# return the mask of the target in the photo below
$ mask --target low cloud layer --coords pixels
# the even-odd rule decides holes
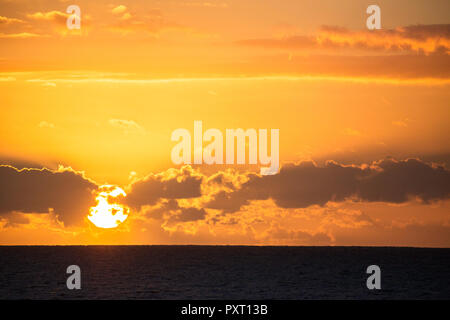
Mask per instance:
[[[415,159],[410,159],[402,161],[385,160],[362,166],[347,166],[332,162],[328,162],[324,167],[320,167],[311,162],[304,162],[297,165],[288,165],[283,167],[278,175],[269,176],[249,175],[249,180],[240,187],[231,191],[222,190],[206,205],[211,208],[218,209],[228,212],[238,211],[243,205],[247,205],[252,200],[260,200],[273,199],[278,206],[284,208],[304,208],[314,205],[324,206],[328,201],[339,202],[347,200],[374,202],[403,203],[416,198],[425,202],[446,199],[450,196],[450,172],[442,167],[430,165]]]
[[[145,212],[148,218],[184,221],[191,221],[203,219],[211,208],[224,214],[238,212],[253,201],[272,199],[279,208],[307,208],[311,206],[324,206],[331,202],[344,202],[348,200],[358,202],[377,202],[397,204],[415,200],[425,203],[448,199],[450,195],[450,171],[441,166],[435,166],[416,159],[399,160],[387,159],[365,165],[344,165],[331,161],[322,166],[309,162],[285,165],[277,175],[265,176],[250,172],[242,173],[230,170],[206,176],[188,166],[178,169],[171,169],[156,175],[151,175],[132,184],[125,200],[126,204],[138,210],[145,206],[153,206]],[[178,204],[182,201],[183,205]]]
[[[160,198],[171,199],[193,198],[201,196],[201,185],[203,176],[196,172],[191,167],[184,167],[180,169],[170,169],[162,173],[149,175],[143,179],[137,181],[132,184],[125,200],[125,203],[131,207],[135,208],[139,208],[146,205],[154,205]]]
[[[218,217],[243,210],[254,201],[263,200],[271,200],[280,210],[289,208],[298,209],[314,206],[324,207],[329,203],[352,201],[357,202],[374,202],[398,204],[416,200],[427,204],[439,200],[447,200],[450,196],[450,171],[443,167],[429,164],[416,159],[401,160],[386,159],[367,165],[344,165],[330,161],[323,166],[319,166],[312,162],[305,162],[283,166],[277,175],[263,176],[250,172],[242,173],[231,169],[207,176],[188,166],[177,169],[171,169],[136,180],[126,188],[128,194],[122,201],[136,213],[141,211],[146,218],[166,221],[173,224],[203,220],[210,216],[209,222],[214,224]],[[62,169],[55,171],[44,169],[19,169],[4,164],[0,169],[0,214],[6,219],[11,212],[34,213],[44,213],[53,212],[65,226],[75,225],[83,221],[89,211],[89,207],[95,205],[94,192],[98,187],[95,183],[72,169]]]

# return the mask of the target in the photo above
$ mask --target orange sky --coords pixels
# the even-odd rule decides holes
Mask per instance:
[[[0,1],[0,164],[13,167],[0,167],[0,244],[191,244],[366,245],[450,246],[449,192],[450,132],[448,128],[450,92],[450,5],[448,1],[380,1],[382,30],[366,30],[366,1],[212,1],[76,1],[81,9],[81,30],[71,30],[66,27],[68,1]],[[194,120],[202,120],[204,129],[251,128],[280,129],[280,161],[283,171],[273,180],[252,176],[253,168],[242,166],[204,166],[184,169],[171,163],[171,132],[179,127],[193,131]],[[128,219],[115,230],[98,229],[86,219],[91,198],[80,191],[79,183],[93,188],[105,184],[115,184],[126,190],[131,211]],[[13,168],[45,168],[52,171],[18,171]],[[344,179],[325,161],[334,160]],[[305,161],[315,161],[306,168]]]

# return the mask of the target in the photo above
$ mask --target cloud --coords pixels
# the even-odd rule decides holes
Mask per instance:
[[[214,174],[209,176],[202,174],[188,166],[178,169],[172,169],[155,175],[151,175],[132,184],[124,201],[128,205],[138,210],[143,207],[146,217],[174,222],[179,222],[205,219],[208,212],[215,213],[219,212],[219,216],[211,215],[209,219],[213,223],[222,219],[223,214],[246,211],[253,202],[271,199],[279,209],[301,209],[316,206],[323,207],[330,203],[341,203],[349,201],[360,202],[376,202],[398,204],[414,200],[418,200],[424,203],[448,199],[450,195],[450,172],[443,167],[428,164],[416,159],[400,160],[386,159],[366,165],[344,165],[329,161],[323,166],[318,166],[312,162],[284,165],[278,174],[270,176],[262,176],[252,172],[241,173],[231,170]],[[333,215],[329,213],[326,219],[360,227],[372,223],[362,212],[346,212],[337,210]]]
[[[188,1],[181,4],[184,6],[193,7],[197,7],[216,8],[228,8],[228,4],[225,2],[196,2],[198,1],[190,2]]]
[[[110,26],[110,30],[124,34],[142,32],[151,35],[157,35],[164,31],[173,30],[188,29],[180,24],[166,19],[160,10],[153,10],[147,11],[145,15],[129,12],[125,6],[119,6],[113,9],[113,13],[116,17],[117,21]]]
[[[56,84],[52,82],[45,82],[41,84],[43,85],[41,86],[48,87],[56,87]]]
[[[0,25],[3,25],[17,23],[24,23],[24,21],[16,18],[9,18],[4,16],[0,16]]]
[[[16,33],[10,34],[0,33],[0,38],[5,39],[25,39],[34,38],[45,37],[45,35],[38,34],[34,33],[22,32],[24,33]]]
[[[42,21],[51,23],[55,27],[55,31],[61,35],[80,35],[89,30],[91,19],[89,15],[83,15],[81,21],[81,29],[67,29],[67,22],[68,18],[73,15],[61,11],[53,10],[54,11],[42,12],[36,12],[31,14],[27,14],[27,18],[37,21]]]
[[[394,126],[403,127],[407,127],[409,122],[411,121],[407,118],[403,119],[394,121],[392,121],[392,123]]]
[[[441,53],[448,54],[450,49],[450,24],[434,25],[414,25],[384,30],[354,32],[340,27],[325,26],[321,28],[319,36],[317,38],[318,44],[326,44],[374,50],[384,50],[398,52],[404,51],[426,53]]]
[[[113,233],[118,237],[137,236],[137,243],[148,244],[149,238],[154,243],[178,243],[304,245],[411,245],[449,246],[447,211],[450,201],[449,170],[416,159],[400,160],[387,159],[360,166],[339,164],[331,161],[321,167],[311,162],[305,162],[283,166],[279,174],[272,176],[261,176],[257,174],[229,169],[209,175],[187,166],[177,169],[170,169],[132,182],[126,189],[128,195],[120,200],[132,208],[124,228]],[[27,232],[56,233],[71,243],[79,243],[87,240],[75,234],[91,233],[93,229],[82,226],[90,206],[95,205],[95,193],[99,186],[78,172],[62,168],[58,170],[38,169],[19,170],[11,166],[3,165],[0,169],[0,233]],[[430,203],[435,200],[445,200],[438,203]],[[104,231],[95,229],[96,235]],[[409,201],[418,198],[422,201]]]
[[[56,126],[52,123],[45,121],[41,121],[38,125],[39,128],[47,128],[54,129],[55,127]]]
[[[443,167],[430,165],[415,159],[399,161],[388,159],[361,166],[347,166],[329,161],[322,167],[317,166],[312,162],[303,162],[299,164],[294,164],[283,166],[278,174],[271,176],[249,175],[249,180],[233,191],[218,191],[213,198],[205,207],[222,210],[224,212],[234,212],[240,210],[243,205],[248,205],[251,200],[258,200],[273,199],[278,206],[284,208],[304,208],[314,205],[324,206],[328,201],[341,202],[350,199],[357,201],[399,203],[403,203],[415,198],[427,203],[436,200],[448,199],[450,194],[450,172]]]
[[[4,220],[6,222],[5,227],[14,227],[20,225],[27,224],[31,221],[30,220],[26,215],[18,212],[9,212],[11,213],[1,214],[0,216],[0,220]]]
[[[345,128],[343,133],[346,135],[351,136],[360,136],[361,134],[361,132],[355,129],[349,128]]]
[[[379,51],[417,53],[432,54],[430,53],[445,54],[449,54],[450,46],[450,24],[437,24],[433,25],[414,25],[384,30],[374,30],[352,31],[345,28],[334,26],[322,26],[315,35],[300,35],[278,38],[266,38],[241,40],[236,43],[242,45],[277,49],[346,49],[346,48],[370,51]]]
[[[164,172],[157,174],[151,174],[144,178],[135,182],[130,187],[124,202],[129,206],[135,208],[139,208],[146,205],[154,205],[158,200],[163,198],[168,199],[182,199],[200,197],[201,195],[201,187],[203,176],[188,166],[186,166],[179,169],[170,169]]]
[[[128,12],[128,8],[127,7],[123,5],[121,5],[114,7],[111,11],[114,15],[118,16],[121,15],[119,19],[123,21],[128,20],[132,18],[132,16],[130,12]]]
[[[145,216],[152,219],[158,219],[158,220],[163,218],[165,214],[167,214],[175,210],[179,209],[179,207],[178,202],[174,199],[168,199],[170,200],[165,200],[159,201],[159,203],[151,208],[149,208],[144,211]]]
[[[145,86],[174,83],[239,82],[259,81],[264,82],[271,81],[334,82],[367,83],[413,86],[442,86],[450,84],[450,69],[441,67],[450,63],[450,55],[435,55],[431,56],[417,55],[411,55],[405,56],[394,55],[390,56],[368,56],[360,57],[338,56],[311,56],[293,61],[281,61],[278,56],[272,56],[260,59],[256,58],[248,64],[240,65],[240,72],[248,75],[236,75],[232,68],[220,76],[206,76],[185,77],[135,78],[131,75],[120,73],[108,73],[104,74],[92,72],[80,73],[51,72],[46,75],[31,73],[21,79],[31,83],[78,84],[89,83],[127,85],[138,85]],[[261,70],[255,74],[256,66]],[[411,68],[414,68],[414,73],[411,73]],[[207,93],[214,95],[215,91]]]
[[[22,169],[20,170],[8,165],[0,165],[0,203],[0,216],[4,217],[12,212],[33,213],[46,213],[53,212],[60,221],[66,226],[75,225],[81,223],[89,211],[89,207],[95,205],[95,197],[92,192],[97,189],[97,185],[92,181],[84,177],[82,173],[77,172],[69,168],[61,168],[57,171],[46,169]]]
[[[66,26],[66,24],[67,18],[71,15],[66,13],[54,10],[55,11],[43,12],[38,12],[31,14],[27,14],[27,17],[34,20],[43,21],[49,21],[62,26]]]
[[[188,207],[186,208],[179,208],[180,212],[176,215],[173,217],[178,221],[184,222],[200,220],[204,219],[206,215],[206,211],[202,208]]]
[[[387,159],[363,165],[344,165],[331,161],[322,166],[307,161],[283,166],[277,175],[265,176],[250,172],[240,172],[231,169],[210,175],[203,174],[189,166],[149,175],[141,179],[136,179],[126,188],[127,196],[120,200],[132,209],[137,216],[147,219],[164,221],[164,228],[175,230],[185,223],[198,222],[208,225],[253,225],[258,219],[271,219],[288,213],[305,215],[294,211],[308,209],[308,214],[314,214],[317,208],[327,208],[330,204],[347,203],[380,203],[401,204],[416,200],[425,204],[450,198],[450,172],[443,167],[426,163],[416,159],[398,160]],[[98,186],[78,172],[68,169],[51,170],[45,169],[26,169],[20,170],[8,165],[0,166],[0,216],[12,212],[35,213],[54,213],[66,227],[81,222],[88,212],[90,206],[95,205],[93,191],[97,190]],[[359,228],[373,224],[372,220],[360,210],[327,209],[322,215],[323,223],[348,228]],[[322,240],[302,234],[306,230],[297,230],[284,236],[307,243]],[[234,222],[228,218],[228,214],[240,212]],[[274,204],[266,210],[264,201]],[[192,232],[197,226],[190,225],[188,229]]]
[[[123,130],[125,134],[127,134],[131,132],[135,132],[143,134],[145,133],[145,129],[132,120],[115,119],[111,119],[107,122],[112,126]]]
[[[204,208],[190,207],[181,207],[175,199],[161,200],[157,205],[145,211],[145,215],[150,218],[157,219],[164,219],[168,221],[173,223],[195,221],[204,219],[207,213]]]
[[[127,7],[124,5],[119,5],[115,7],[110,11],[114,14],[121,14],[125,12],[126,10],[127,12]]]

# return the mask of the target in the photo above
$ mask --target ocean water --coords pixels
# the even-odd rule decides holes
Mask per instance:
[[[57,246],[15,247],[0,247],[0,299],[450,299],[450,249],[349,247],[257,247],[235,246]],[[381,267],[381,290],[369,291],[366,286],[366,267],[373,264]],[[68,290],[66,286],[66,267],[76,264],[81,268],[81,290]]]

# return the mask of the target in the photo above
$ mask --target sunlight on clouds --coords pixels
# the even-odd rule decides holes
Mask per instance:
[[[100,228],[114,228],[126,220],[128,215],[129,209],[121,204],[115,202],[119,196],[124,197],[127,195],[120,187],[108,185],[102,185],[100,189],[96,198],[97,204],[96,206],[90,208],[88,218],[94,225]]]

